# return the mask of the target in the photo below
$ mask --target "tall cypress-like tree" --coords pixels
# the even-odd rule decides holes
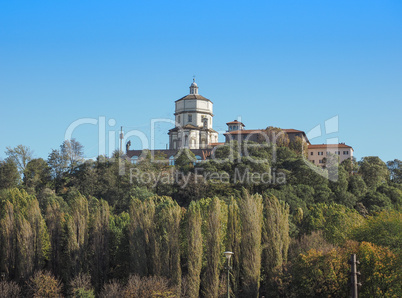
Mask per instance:
[[[95,285],[96,289],[100,289],[101,285],[106,282],[109,271],[109,218],[110,214],[109,210],[109,206],[107,202],[101,199],[97,204],[95,214],[93,220],[91,232],[91,243],[93,255],[92,258],[92,280]]]
[[[153,198],[145,200],[144,203],[137,199],[133,199],[130,208],[129,240],[131,264],[130,272],[146,277],[147,274],[160,275],[160,264],[157,258],[159,254],[154,227],[155,205]]]
[[[16,239],[15,214],[14,207],[12,203],[6,200],[6,201],[2,203],[1,213],[2,217],[0,221],[0,244],[1,248],[0,253],[0,270],[6,274],[10,279],[14,279],[15,277],[16,263],[15,265],[16,255]]]
[[[77,275],[81,272],[85,272],[88,268],[87,258],[88,254],[88,225],[89,217],[88,202],[86,198],[80,195],[79,195],[72,199],[70,206],[70,214],[66,215],[66,218],[63,235],[63,253],[64,257],[63,264],[65,268],[63,271],[65,280],[68,280]]]
[[[267,296],[272,296],[275,294],[270,292],[270,280],[273,276],[274,270],[279,269],[283,264],[287,262],[287,255],[290,241],[289,230],[289,207],[285,202],[280,202],[274,195],[264,198],[264,217],[262,237],[263,255],[262,265],[265,276],[265,291]]]
[[[35,197],[29,196],[24,190],[10,189],[3,193],[4,197],[0,199],[2,203],[0,212],[1,216],[0,224],[1,244],[1,270],[6,273],[8,277],[16,279],[25,279],[29,277],[35,269],[42,269],[46,257],[49,249],[49,241],[45,223],[40,211],[38,202]]]
[[[230,200],[228,207],[228,213],[227,236],[227,245],[226,243],[227,250],[233,252],[234,254],[231,258],[232,265],[231,276],[231,290],[235,297],[238,292],[239,288],[240,266],[240,250],[241,236],[241,232],[240,211],[236,200],[232,197]]]
[[[44,219],[41,213],[38,202],[36,198],[32,197],[28,199],[27,205],[26,218],[30,224],[33,235],[32,236],[32,244],[34,256],[34,271],[42,270],[46,260],[48,259],[50,250],[50,244],[48,230]]]
[[[155,258],[160,261],[161,269],[161,274],[171,279],[180,294],[181,280],[180,251],[179,241],[180,231],[181,209],[179,205],[169,197],[162,197],[157,207],[157,225],[159,228],[157,237],[159,250],[159,257]]]
[[[241,279],[242,283],[241,285],[242,289],[241,294],[242,297],[258,297],[260,282],[261,254],[261,239],[262,217],[262,198],[259,194],[250,195],[244,190],[243,196],[240,202],[240,210],[242,226],[241,255]]]
[[[62,276],[62,269],[63,268],[62,261],[62,249],[63,227],[65,224],[65,220],[64,213],[61,211],[59,203],[55,201],[48,203],[46,211],[46,218],[50,242],[51,251],[50,252],[50,258],[49,267],[55,276]]]
[[[188,252],[188,274],[187,278],[188,286],[188,296],[191,298],[195,298],[199,297],[201,276],[202,262],[203,242],[201,228],[202,224],[202,220],[201,216],[199,203],[192,201],[189,207],[187,214],[187,223],[188,221],[187,230]]]
[[[207,262],[203,282],[203,292],[205,297],[218,297],[219,283],[219,277],[220,273],[219,271],[221,255],[222,241],[222,232],[221,209],[221,203],[219,199],[215,197],[210,203],[208,209],[208,216],[206,219],[208,232],[206,234],[206,256]]]

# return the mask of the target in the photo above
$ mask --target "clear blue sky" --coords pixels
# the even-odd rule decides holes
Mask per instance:
[[[50,151],[60,145],[70,124],[79,119],[84,118],[115,120],[115,125],[106,124],[106,134],[117,132],[122,125],[125,131],[143,132],[149,136],[151,118],[173,118],[175,100],[187,94],[194,74],[200,89],[200,93],[214,102],[214,128],[219,131],[225,130],[225,123],[240,117],[248,128],[263,128],[270,126],[299,129],[307,132],[335,116],[339,117],[339,131],[310,141],[322,144],[328,137],[334,137],[354,147],[356,157],[377,155],[385,161],[397,158],[402,160],[402,1],[342,1],[307,0],[247,1],[12,1],[0,0],[0,159],[5,158],[5,147],[21,144],[31,147],[37,157],[47,158]],[[98,126],[88,124],[79,126],[72,135],[84,145],[86,158],[98,155]],[[157,125],[155,140],[156,147],[164,148],[168,140],[167,131],[171,125]],[[133,138],[134,147],[138,146],[139,138]]]

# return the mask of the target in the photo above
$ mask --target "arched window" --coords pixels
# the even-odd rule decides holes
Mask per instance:
[[[131,163],[133,164],[137,164],[138,162],[138,156],[132,156],[131,159]]]
[[[175,161],[174,156],[170,156],[169,159],[169,165],[173,166],[174,164],[175,166]]]

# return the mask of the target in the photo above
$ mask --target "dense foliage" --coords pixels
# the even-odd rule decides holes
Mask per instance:
[[[146,154],[134,164],[120,157],[117,151],[111,159],[101,156],[95,161],[83,161],[83,147],[75,140],[65,141],[58,150],[52,150],[47,161],[33,156],[28,147],[7,148],[7,159],[0,162],[0,296],[56,297],[61,296],[84,297],[217,297],[224,296],[227,288],[225,251],[232,251],[230,279],[230,289],[232,297],[346,297],[349,292],[349,266],[347,262],[352,253],[358,254],[362,297],[402,297],[401,251],[402,243],[402,162],[398,160],[385,163],[377,157],[365,157],[359,162],[349,159],[338,166],[329,163],[326,169],[312,170],[297,143],[284,139],[277,147],[235,142],[217,149],[213,157],[205,162],[197,163],[193,154],[185,151],[172,166],[162,160],[166,157]],[[335,170],[338,179],[326,179]]]

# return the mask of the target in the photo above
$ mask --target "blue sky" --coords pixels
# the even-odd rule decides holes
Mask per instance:
[[[37,157],[47,158],[48,154],[62,143],[67,129],[75,121],[85,118],[107,123],[101,133],[106,135],[106,154],[109,147],[109,133],[112,138],[110,148],[118,144],[117,135],[121,125],[126,132],[149,135],[151,119],[173,119],[174,101],[187,94],[194,74],[200,88],[198,92],[214,102],[214,128],[218,131],[225,131],[225,123],[240,117],[248,129],[272,126],[308,131],[338,115],[338,131],[333,133],[312,139],[311,143],[324,143],[329,138],[336,138],[354,147],[356,158],[375,155],[386,161],[397,158],[402,159],[401,117],[402,105],[402,1],[325,1],[321,0],[291,1],[80,1],[10,1],[0,0],[0,159],[5,158],[4,149],[22,144],[30,147]],[[72,136],[84,145],[86,157],[91,158],[99,154],[99,125],[86,124],[76,128]],[[172,126],[167,123],[156,125],[155,146],[164,149],[168,141],[167,130]],[[137,136],[131,140],[137,150],[140,144]]]

